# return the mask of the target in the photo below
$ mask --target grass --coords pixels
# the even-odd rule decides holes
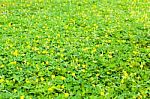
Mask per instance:
[[[149,10],[150,2],[147,0],[0,0],[0,99],[53,99],[51,98],[62,99],[66,98],[73,99],[113,99],[111,98],[120,99],[146,99],[150,98],[150,43],[150,20],[149,22],[150,15]]]

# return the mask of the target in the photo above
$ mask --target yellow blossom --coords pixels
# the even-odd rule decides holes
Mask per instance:
[[[37,83],[39,81],[37,77],[36,80]]]
[[[85,72],[85,69],[80,70],[83,72]]]
[[[3,68],[4,66],[4,64],[2,64],[1,66],[0,64],[0,68]]]
[[[41,81],[44,81],[44,78],[42,76],[41,79],[40,77]]]
[[[125,71],[123,71],[123,77],[126,78],[128,77],[128,73]]]
[[[12,52],[12,55],[16,56],[20,55],[19,54],[18,50],[14,50],[16,51]]]
[[[87,46],[86,48],[83,48],[83,51],[88,51],[88,50]]]
[[[24,96],[20,96],[20,99],[24,99],[25,97]]]
[[[94,87],[97,85],[93,84],[91,85]]]
[[[4,82],[4,78],[0,78],[0,83],[3,83]]]
[[[55,77],[55,75],[51,75],[51,78],[54,79]]]
[[[48,65],[49,63],[47,60],[45,64]]]
[[[18,63],[15,61],[12,62],[10,62],[10,64],[15,65]]]
[[[44,50],[43,52],[42,50],[42,54],[48,54],[48,51]]]
[[[100,95],[104,96],[105,94],[103,90],[102,92],[101,90]]]
[[[99,55],[101,56],[99,57],[103,57],[103,53]]]
[[[61,80],[65,80],[66,78],[62,76],[61,79]]]
[[[12,23],[9,23],[9,27],[13,26],[12,25]]]
[[[53,87],[49,87],[48,90],[49,92],[53,92],[54,88],[53,90]]]
[[[75,77],[75,73],[72,73],[72,76]]]
[[[85,68],[88,66],[85,64],[83,64],[82,67]]]
[[[15,94],[17,91],[16,89],[13,90]]]
[[[64,85],[62,85],[61,88],[64,89]]]
[[[97,50],[95,47],[92,51],[92,53],[95,53]]]
[[[108,58],[112,58],[112,55],[108,55]]]
[[[25,81],[26,83],[30,83],[30,82],[27,78]]]
[[[64,93],[64,95],[66,98],[69,97],[69,93]]]
[[[97,77],[101,74],[96,74],[96,78]]]

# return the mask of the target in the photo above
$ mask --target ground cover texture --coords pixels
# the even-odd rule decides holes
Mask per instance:
[[[149,22],[150,14],[150,4],[149,0],[0,0],[0,99],[62,99],[66,98],[73,99],[146,99],[150,98],[150,42],[150,20]]]

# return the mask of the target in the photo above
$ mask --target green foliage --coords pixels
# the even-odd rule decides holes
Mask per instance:
[[[149,10],[150,2],[147,0],[0,0],[0,99],[50,99],[54,98],[59,99],[71,98],[72,99],[110,99],[114,98],[119,99],[143,99],[150,98],[150,59],[150,32],[149,34],[150,25],[149,16],[150,18]]]

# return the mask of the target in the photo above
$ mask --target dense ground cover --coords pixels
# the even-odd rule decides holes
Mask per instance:
[[[149,10],[150,2],[147,0],[0,0],[0,99],[12,99],[17,98],[24,99],[47,99],[56,98],[61,99],[65,98],[78,99],[84,98],[89,99],[110,99],[108,98],[124,99],[135,98],[142,99],[150,98],[150,52],[150,35],[149,33],[150,23],[149,19],[150,15]]]

